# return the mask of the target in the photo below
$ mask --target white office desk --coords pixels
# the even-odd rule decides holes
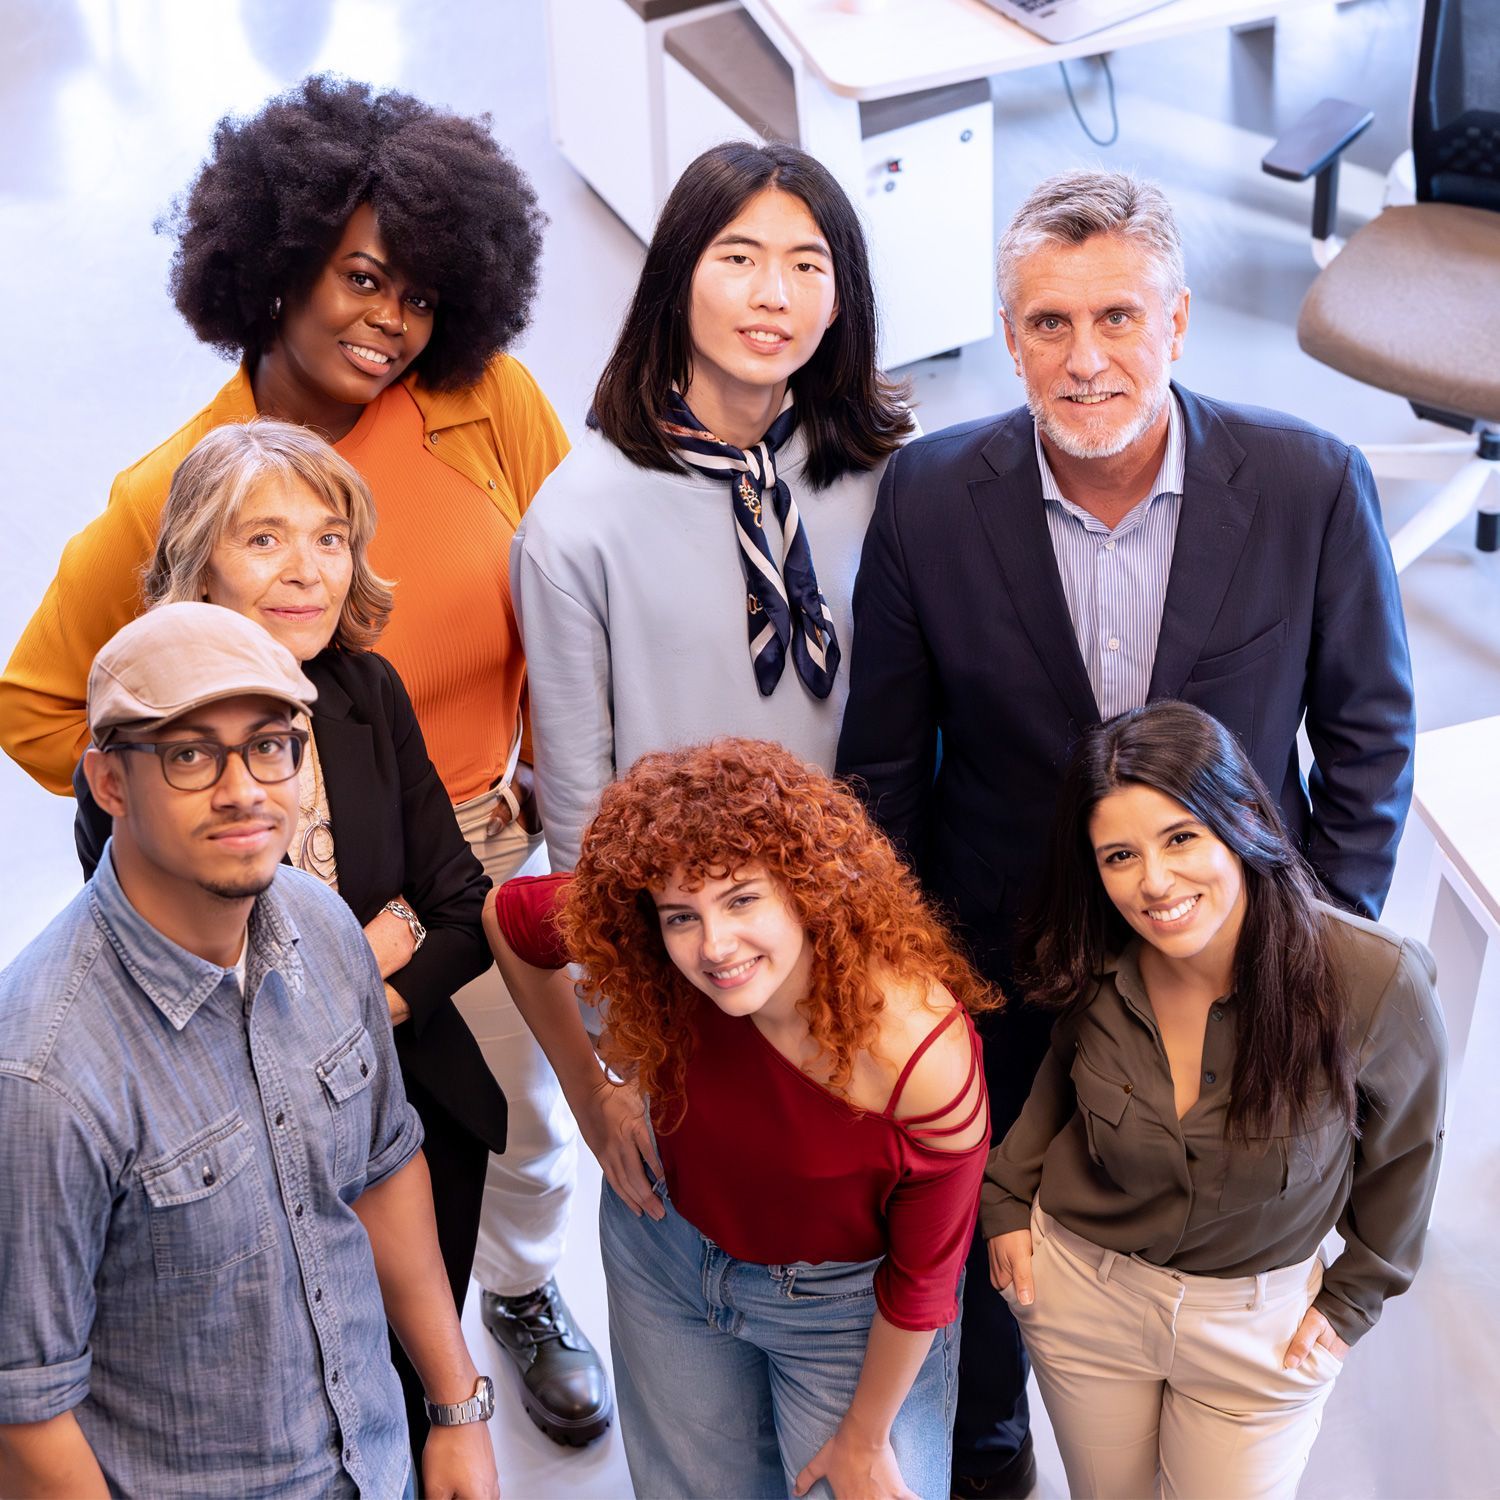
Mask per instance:
[[[1201,31],[1264,22],[1290,10],[1323,4],[1328,0],[1176,0],[1132,20],[1067,44],[1048,43],[978,0],[887,0],[883,7],[864,13],[850,13],[835,0],[742,0],[775,42],[779,33],[797,55],[784,52],[795,68],[801,61],[832,94],[853,100],[871,101],[928,88],[1101,53]]]
[[[1500,1004],[1500,800],[1495,791],[1495,773],[1500,764],[1500,716],[1422,733],[1417,738],[1415,788],[1408,836],[1427,834],[1431,839],[1424,890],[1414,933],[1430,946],[1438,966],[1438,986],[1449,1034],[1451,1096],[1460,1070],[1476,1009]]]

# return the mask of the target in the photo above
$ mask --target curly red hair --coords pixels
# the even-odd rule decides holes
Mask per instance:
[[[972,1012],[994,1008],[1003,1002],[961,956],[912,875],[848,789],[774,743],[746,739],[721,739],[705,745],[643,756],[625,777],[605,790],[557,921],[568,951],[584,970],[584,991],[590,998],[609,997],[604,1056],[616,1073],[635,1079],[652,1101],[655,1121],[680,1124],[685,1070],[692,1043],[691,1018],[702,996],[667,956],[652,897],[680,870],[689,887],[758,863],[767,870],[805,928],[814,953],[809,994],[799,1005],[829,1065],[827,1083],[837,1093],[846,1090],[856,1056],[873,1042],[885,1000],[874,966],[904,981],[936,980]]]

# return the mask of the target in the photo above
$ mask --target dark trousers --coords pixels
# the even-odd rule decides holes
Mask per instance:
[[[439,1246],[457,1311],[461,1314],[473,1265],[489,1151],[487,1146],[462,1125],[416,1079],[404,1078],[407,1095],[424,1126],[424,1150],[430,1174]],[[403,1389],[418,1494],[421,1494],[421,1452],[429,1430],[422,1383],[392,1330],[390,1336],[392,1359]]]
[[[954,1475],[987,1479],[1002,1471],[1018,1451],[1030,1428],[1026,1388],[1029,1365],[1014,1317],[990,1281],[986,1242],[977,1228],[965,1279],[953,1464]],[[1005,1010],[976,1018],[983,1044],[993,1143],[1001,1140],[1021,1111],[1047,1048],[1054,1017],[1012,1000]],[[999,984],[1008,985],[1008,965],[976,944],[980,967]]]

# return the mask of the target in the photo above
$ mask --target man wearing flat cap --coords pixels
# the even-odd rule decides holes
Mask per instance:
[[[387,1317],[423,1378],[435,1424],[422,1458],[425,1495],[498,1496],[486,1419],[492,1401],[464,1346],[439,1255],[419,1123],[401,1091],[380,975],[356,921],[334,892],[281,862],[297,820],[297,774],[307,737],[292,721],[316,694],[292,656],[259,626],[226,608],[184,602],[157,607],[123,628],[98,655],[88,683],[87,781],[114,828],[93,880],[0,977],[0,1487],[0,1495],[414,1496],[401,1391],[388,1354]]]

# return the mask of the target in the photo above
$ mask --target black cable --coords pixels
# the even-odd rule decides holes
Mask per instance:
[[[1101,55],[1098,60],[1103,70],[1108,92],[1108,99],[1112,125],[1112,131],[1107,139],[1101,139],[1093,134],[1080,111],[1069,77],[1065,63],[1059,62],[1067,97],[1080,128],[1091,143],[1102,148],[1112,146],[1119,138],[1119,117],[1116,105],[1115,88],[1107,56]]]

